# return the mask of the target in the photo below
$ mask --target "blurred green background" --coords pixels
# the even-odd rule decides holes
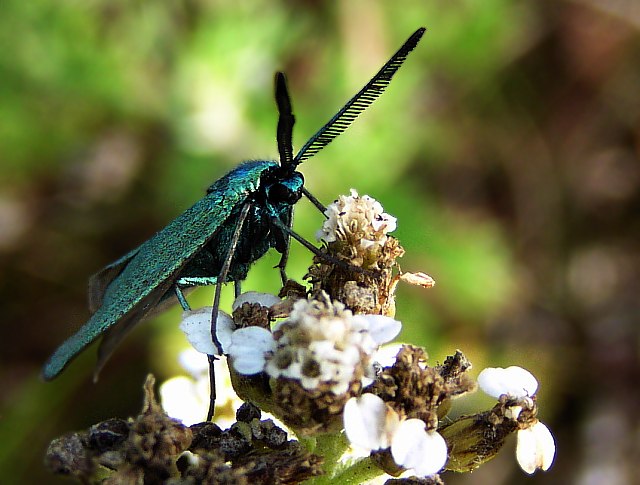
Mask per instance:
[[[430,273],[438,283],[432,291],[400,286],[397,317],[405,323],[402,339],[425,345],[434,363],[460,348],[473,361],[475,374],[486,366],[519,364],[531,370],[540,380],[541,419],[554,431],[559,452],[551,472],[528,478],[516,467],[512,441],[497,459],[470,475],[444,475],[447,483],[505,484],[518,483],[627,484],[639,475],[639,397],[640,210],[640,4],[633,0],[302,1],[104,0],[58,2],[5,0],[0,5],[0,289],[3,312],[0,339],[0,483],[61,483],[42,468],[42,455],[51,438],[107,418],[134,415],[140,408],[143,377],[151,370],[160,380],[180,372],[175,356],[187,343],[177,329],[177,309],[139,327],[120,347],[95,385],[90,382],[96,347],[87,350],[58,380],[44,384],[37,375],[48,354],[88,318],[85,290],[88,276],[143,241],[199,198],[208,185],[245,158],[276,158],[273,72],[286,71],[297,117],[294,141],[299,148],[375,72],[419,25],[429,30],[383,97],[332,145],[301,166],[310,191],[327,203],[352,188],[375,197],[400,221],[396,234],[407,251],[402,269]],[[244,289],[278,290],[277,255],[269,255],[254,268]],[[323,218],[304,200],[296,208],[295,229],[311,239]],[[294,243],[290,273],[300,279],[311,255]],[[489,408],[491,400],[478,395],[457,404],[456,413]],[[211,292],[198,290],[193,305],[210,303]]]

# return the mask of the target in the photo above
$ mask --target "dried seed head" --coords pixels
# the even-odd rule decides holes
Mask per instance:
[[[465,371],[471,367],[460,352],[448,359],[443,366],[431,367],[427,366],[427,355],[423,349],[407,345],[401,348],[396,357],[396,362],[390,367],[384,368],[371,388],[371,392],[377,394],[403,417],[420,419],[427,423],[429,429],[435,428],[439,418],[444,417],[439,411],[440,407],[447,404],[451,398],[473,389],[473,382],[466,376]]]
[[[391,316],[395,315],[395,289],[400,280],[426,287],[433,287],[433,279],[422,273],[409,273],[405,275],[393,275],[393,268],[397,266],[396,259],[404,255],[404,250],[395,238],[387,235],[396,228],[396,219],[383,212],[382,206],[374,199],[367,196],[360,196],[353,189],[350,196],[340,196],[334,203],[329,205],[325,213],[328,218],[316,236],[327,244],[321,249],[329,258],[316,256],[307,276],[311,281],[314,291],[322,290],[329,294],[331,298],[342,302],[356,314],[375,314]],[[337,260],[346,264],[338,264],[331,262]]]
[[[144,385],[145,398],[141,414],[132,423],[127,446],[127,458],[130,463],[143,464],[144,467],[159,468],[170,470],[175,466],[175,460],[178,455],[189,447],[192,439],[192,434],[189,428],[185,427],[181,422],[168,416],[157,402],[154,390],[155,378],[149,374]]]

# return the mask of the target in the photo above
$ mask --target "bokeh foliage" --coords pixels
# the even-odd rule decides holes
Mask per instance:
[[[40,465],[44,447],[52,437],[112,416],[132,415],[139,407],[142,378],[151,370],[161,379],[178,372],[176,353],[187,343],[177,330],[178,311],[174,310],[136,330],[108,364],[98,384],[92,385],[93,347],[52,384],[38,382],[39,367],[51,351],[87,318],[84,283],[92,272],[131,249],[200,197],[208,185],[243,159],[277,157],[272,77],[276,69],[287,72],[297,119],[294,140],[298,147],[348,99],[419,25],[429,30],[385,95],[346,134],[301,167],[309,190],[326,203],[353,187],[380,200],[399,220],[398,236],[407,251],[401,267],[430,273],[438,283],[430,292],[404,287],[399,290],[398,317],[406,326],[402,338],[425,346],[436,361],[460,347],[476,366],[519,364],[532,370],[541,380],[542,414],[559,441],[558,462],[548,475],[531,479],[522,476],[508,452],[470,477],[476,483],[585,482],[603,469],[622,484],[632,479],[633,425],[630,415],[638,401],[638,379],[639,210],[640,14],[632,2],[530,0],[346,2],[101,0],[60,2],[6,0],[0,3],[0,286],[3,314],[0,341],[0,483],[54,483]],[[270,255],[252,271],[245,288],[277,291],[276,255]],[[296,210],[295,229],[311,239],[323,218],[304,200]],[[290,274],[301,279],[311,255],[294,245]],[[200,289],[193,305],[210,303],[211,293]],[[606,451],[595,445],[602,431],[610,433]]]

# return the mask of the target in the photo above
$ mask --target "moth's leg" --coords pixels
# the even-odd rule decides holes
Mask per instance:
[[[208,362],[209,366],[210,394],[210,398],[209,407],[207,415],[207,421],[210,421],[212,418],[215,410],[216,392],[215,367],[215,361],[218,359],[213,355],[207,355]]]
[[[219,280],[217,276],[185,276],[177,280],[175,287],[176,295],[183,310],[189,310],[189,304],[182,292],[182,288],[193,286],[208,286],[217,285]],[[207,355],[207,360],[209,364],[209,387],[210,391],[209,398],[209,410],[207,414],[207,420],[210,420],[213,415],[216,401],[216,378],[214,362],[218,359],[213,355]],[[218,316],[217,309],[213,314]],[[216,324],[212,319],[212,325]]]
[[[174,287],[177,298],[183,310],[186,311],[191,309],[182,291],[181,287],[213,285],[217,283],[217,277],[213,277],[209,278],[205,277],[185,277],[178,280]],[[209,370],[210,392],[210,405],[208,413],[208,421],[212,417],[215,406],[216,394],[216,387],[214,363],[216,359],[214,355],[207,355]]]
[[[251,207],[251,204],[247,202],[243,206],[238,218],[227,252],[223,265],[217,278],[217,281],[212,311],[211,328],[211,333],[212,339],[221,356],[224,352],[222,346],[217,337],[217,320],[222,287],[227,278],[244,223]],[[215,379],[214,364],[216,357],[208,354],[211,391],[209,407],[207,418],[208,422],[214,416],[216,394],[215,389]]]
[[[191,310],[190,306],[187,301],[180,287],[180,283],[179,282],[174,285],[174,291],[175,289],[176,296],[184,312],[185,311]]]
[[[318,257],[323,259],[328,262],[342,267],[352,271],[376,278],[380,276],[379,272],[367,270],[357,266],[352,265],[346,262],[333,257],[321,251],[306,240],[281,221],[276,215],[271,218],[272,223],[287,233]]]
[[[234,283],[234,294],[235,298],[238,298],[240,296],[241,292],[241,282],[237,281],[235,282]]]
[[[217,284],[218,280],[217,275],[212,277],[182,277],[178,279],[176,284],[181,287],[202,286],[212,286]]]
[[[281,248],[277,248],[281,253],[281,257],[279,262],[276,267],[280,269],[279,270],[283,286],[285,285],[288,279],[286,273],[286,265],[288,261],[289,256],[290,244],[290,237],[291,237],[289,233],[283,232],[283,240]],[[283,224],[290,228],[292,224],[294,207],[291,206],[287,214],[287,222]]]
[[[303,190],[303,193],[309,200],[321,213],[327,217],[325,213],[326,209],[326,207],[314,196],[305,188],[303,187],[302,192]]]
[[[217,284],[214,299],[212,314],[212,329],[211,327],[212,338],[221,355],[224,353],[216,334],[216,329],[217,313],[219,308],[222,286],[225,282],[230,270],[231,265],[242,230],[243,225],[251,207],[251,203],[247,202],[243,206],[237,220],[236,226],[228,247],[224,262],[217,278]]]
[[[181,288],[197,286],[208,286],[217,285],[216,292],[220,286],[218,276],[211,277],[203,276],[197,276],[193,277],[182,277],[176,282],[175,289],[178,300],[184,310],[188,310],[189,306],[183,293]],[[213,355],[207,355],[209,370],[210,392],[210,402],[207,419],[208,421],[212,418],[215,407],[216,394],[215,368],[214,362],[218,359]],[[213,315],[217,316],[218,312],[214,308]],[[212,326],[215,327],[215,320],[212,320]]]

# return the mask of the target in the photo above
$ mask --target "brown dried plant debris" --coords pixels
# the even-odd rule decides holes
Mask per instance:
[[[448,358],[442,366],[431,367],[426,364],[428,357],[424,349],[409,345],[404,345],[396,356],[396,362],[390,367],[383,368],[374,383],[365,390],[376,394],[391,406],[400,416],[408,419],[413,418],[421,419],[433,428],[437,426],[438,418],[442,418],[442,414],[438,412],[438,408],[443,405],[448,409],[447,404],[451,398],[473,390],[475,385],[472,379],[465,373],[471,366],[462,353],[458,351],[455,355]]]
[[[322,459],[306,451],[295,441],[287,441],[287,433],[269,420],[260,420],[260,409],[245,404],[237,412],[237,421],[227,430],[223,430],[213,423],[202,423],[187,427],[166,415],[157,401],[153,388],[155,380],[150,374],[144,385],[145,398],[141,412],[136,418],[107,420],[92,426],[88,430],[70,433],[52,441],[47,451],[45,463],[54,473],[70,476],[82,483],[123,484],[163,484],[174,485],[207,483],[216,484],[295,484],[322,473]]]

